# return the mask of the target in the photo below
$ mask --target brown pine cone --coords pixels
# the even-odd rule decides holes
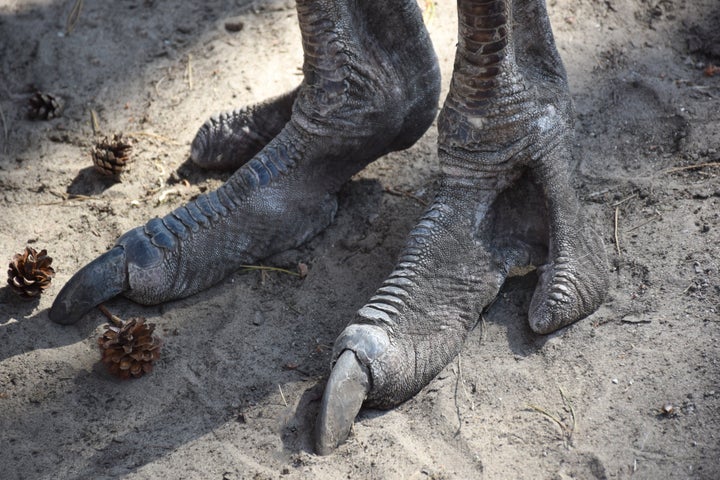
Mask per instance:
[[[152,371],[154,361],[160,357],[161,341],[152,335],[155,328],[154,324],[145,324],[145,318],[132,318],[127,321],[122,321],[118,317],[110,316],[111,325],[107,325],[107,330],[97,340],[102,353],[102,361],[106,366],[110,373],[123,379],[137,378]]]
[[[34,248],[26,247],[24,252],[15,254],[9,266],[8,273],[8,283],[14,292],[23,297],[30,298],[39,296],[50,284],[55,272],[51,266],[52,258],[48,256],[45,248],[38,253]]]
[[[33,120],[49,120],[57,117],[61,114],[63,105],[61,100],[49,94],[44,93],[37,91],[29,98],[28,117]]]
[[[105,137],[94,146],[92,150],[92,157],[95,168],[102,174],[107,175],[119,176],[125,169],[127,164],[131,162],[130,154],[132,149],[132,144],[123,138],[122,134],[116,134],[111,138]]]

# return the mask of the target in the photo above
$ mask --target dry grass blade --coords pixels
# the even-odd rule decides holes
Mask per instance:
[[[154,139],[166,144],[178,146],[182,144],[169,138],[152,132],[144,131],[135,131],[133,132],[126,132],[125,136],[134,138],[141,137],[146,137]]]
[[[682,171],[698,169],[710,167],[720,167],[720,162],[709,162],[705,163],[683,166],[679,167],[675,167],[661,171],[658,175],[664,175],[678,172]]]
[[[288,405],[282,389],[280,384],[278,384],[279,393],[280,393],[284,406],[287,407]]]
[[[481,343],[485,341],[486,337],[487,325],[486,320],[483,313],[480,315],[481,329],[481,338],[480,336]]]
[[[425,0],[424,5],[422,12],[423,20],[426,25],[429,25],[433,19],[435,15],[435,2],[432,0]]]
[[[559,389],[563,402],[567,407],[570,413],[572,420],[572,428],[570,429],[569,436],[571,437],[574,432],[576,431],[577,423],[575,412],[571,402],[568,399],[565,393],[560,386]]]
[[[293,276],[300,277],[300,274],[298,272],[294,272],[286,269],[275,267],[266,266],[258,265],[240,265],[240,268],[247,270],[269,271],[287,274]]]
[[[0,107],[0,120],[2,121],[4,138],[2,153],[6,152],[8,140],[8,130],[5,116],[1,106]]]
[[[98,135],[100,132],[100,127],[97,112],[93,109],[91,109],[90,112],[91,127],[94,135]]]
[[[83,0],[76,0],[67,19],[65,33],[70,34],[74,29],[76,25],[80,15],[83,4]]]
[[[397,196],[410,198],[414,200],[424,207],[428,206],[428,202],[410,192],[406,191],[402,191],[397,189],[393,187],[385,187],[384,191],[389,194]]]
[[[186,74],[188,85],[189,90],[193,90],[193,74],[192,59],[192,55],[188,53],[187,60],[187,67]]]
[[[613,204],[612,206],[616,207],[621,205],[639,196],[638,193],[635,193]]]
[[[566,427],[564,423],[558,418],[545,410],[541,407],[532,404],[528,404],[528,408],[540,413],[558,425],[564,435],[566,431]]]
[[[573,433],[576,431],[577,425],[577,418],[573,407],[570,401],[569,401],[562,388],[559,388],[562,400],[564,405],[570,413],[571,421],[571,425],[568,425],[557,416],[550,413],[545,409],[541,407],[532,404],[528,404],[528,408],[529,408],[541,414],[554,423],[560,428],[566,446],[569,446],[572,440]]]
[[[619,231],[618,233],[619,227],[618,228],[619,220],[619,207],[618,205],[615,209],[614,220],[614,239],[617,253],[619,257],[622,257],[619,240]]]

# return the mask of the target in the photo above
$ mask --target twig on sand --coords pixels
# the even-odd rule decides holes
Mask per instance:
[[[111,313],[104,305],[105,304],[99,304],[97,308],[101,311],[114,326],[122,326],[123,324],[122,320],[118,317]]]

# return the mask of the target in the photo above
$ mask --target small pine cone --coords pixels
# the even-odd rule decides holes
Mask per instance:
[[[132,318],[125,322],[113,316],[111,325],[107,325],[107,330],[97,339],[102,355],[102,361],[112,374],[123,379],[137,378],[152,371],[154,361],[160,357],[161,341],[152,335],[155,328],[154,324],[145,324],[145,318]]]
[[[43,93],[38,91],[31,96],[29,100],[28,117],[33,120],[49,120],[57,117],[61,114],[63,105],[61,100],[49,94]]]
[[[9,266],[8,275],[8,283],[13,290],[22,297],[31,298],[39,296],[50,284],[55,272],[51,266],[52,258],[48,256],[45,248],[38,253],[34,248],[26,247],[24,252],[15,254]]]
[[[92,157],[94,165],[99,172],[105,175],[119,176],[125,169],[127,165],[131,160],[130,154],[132,149],[132,144],[124,139],[121,134],[115,134],[112,139],[105,137],[94,146],[92,152]]]

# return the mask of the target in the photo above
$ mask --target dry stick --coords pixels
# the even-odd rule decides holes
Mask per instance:
[[[104,305],[105,304],[100,304],[99,303],[98,308],[108,319],[113,325],[118,326],[122,326],[123,322],[120,318],[112,314]]]

